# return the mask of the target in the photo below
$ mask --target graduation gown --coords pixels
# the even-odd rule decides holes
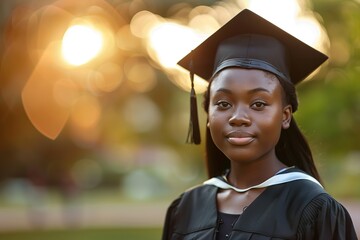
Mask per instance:
[[[350,215],[344,207],[324,191],[322,187],[315,183],[307,180],[297,180],[277,185],[269,186],[248,206],[244,212],[236,222],[229,239],[232,240],[256,240],[275,239],[338,240],[342,239],[351,240],[356,240],[357,238]],[[217,204],[217,197],[218,187],[211,185],[201,185],[189,190],[185,192],[178,198],[172,202],[168,209],[165,221],[162,240],[188,240],[192,239],[203,240],[209,240],[216,239],[216,233],[219,226]],[[295,168],[287,171],[301,171]]]

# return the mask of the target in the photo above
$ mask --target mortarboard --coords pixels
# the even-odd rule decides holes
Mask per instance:
[[[193,78],[195,74],[208,81],[215,74],[227,67],[237,67],[258,69],[270,72],[283,79],[296,84],[303,80],[324,62],[328,57],[322,53],[304,43],[278,27],[258,15],[247,9],[243,10],[177,63],[189,71],[192,85],[191,94],[191,112],[188,142],[200,144],[200,133],[198,121],[196,98],[193,86]]]

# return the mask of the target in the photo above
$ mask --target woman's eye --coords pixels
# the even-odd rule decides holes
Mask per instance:
[[[266,103],[259,101],[255,102],[250,106],[254,109],[257,110],[262,110],[266,105]]]
[[[231,107],[230,103],[229,103],[225,101],[220,101],[216,103],[217,106],[222,109],[227,109]]]

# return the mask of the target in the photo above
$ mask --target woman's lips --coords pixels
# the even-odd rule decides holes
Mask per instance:
[[[243,146],[249,144],[255,140],[254,136],[251,133],[234,131],[235,132],[230,132],[230,133],[226,135],[228,142],[234,145]]]
[[[254,141],[254,138],[252,137],[229,137],[227,138],[229,142],[230,143],[234,145],[236,145],[243,146],[249,144],[253,141]]]

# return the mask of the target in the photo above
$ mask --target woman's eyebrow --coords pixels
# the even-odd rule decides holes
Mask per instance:
[[[215,91],[217,92],[222,92],[231,94],[233,92],[229,89],[225,88],[220,88]]]
[[[270,93],[270,90],[265,88],[259,87],[257,88],[255,88],[248,91],[249,93],[253,94],[254,93],[261,92],[265,92]]]
[[[270,90],[265,88],[259,87],[257,88],[256,88],[248,90],[249,95],[250,94],[253,94],[259,92],[265,92],[270,93]],[[232,90],[227,88],[220,88],[215,91],[217,92],[222,92],[231,94],[232,92]]]

